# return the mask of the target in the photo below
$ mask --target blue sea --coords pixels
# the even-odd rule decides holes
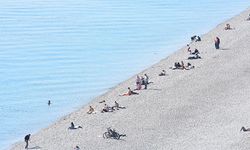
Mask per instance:
[[[200,35],[206,33],[220,23],[239,13],[250,6],[250,0],[205,0],[201,1],[193,0],[78,0],[72,1],[68,0],[0,0],[0,121],[0,149],[5,149],[15,142],[22,140],[25,135],[29,133],[33,134],[42,128],[46,127],[65,115],[81,107],[95,97],[107,91],[112,87],[169,55],[187,43],[192,35],[196,34]],[[49,99],[52,103],[51,107],[47,105]]]

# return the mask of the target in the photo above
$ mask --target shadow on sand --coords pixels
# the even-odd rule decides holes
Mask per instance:
[[[43,149],[41,147],[37,146],[28,148],[29,149]]]

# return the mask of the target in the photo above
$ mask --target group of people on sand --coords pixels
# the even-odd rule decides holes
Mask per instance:
[[[147,89],[147,85],[149,84],[149,78],[147,74],[143,74],[145,75],[140,77],[138,74],[136,77],[136,89],[134,90],[141,90],[142,89],[142,85],[144,85],[144,89]]]
[[[115,103],[114,106],[110,107],[112,106],[109,106],[105,103],[103,109],[102,107],[101,113],[108,112],[112,112],[116,110],[123,109],[127,108],[123,106],[120,106],[118,102],[117,101],[113,102]],[[88,109],[87,114],[95,114],[96,113],[93,107],[91,106],[89,106],[89,111]],[[100,103],[102,103],[106,101],[104,101]]]
[[[136,81],[136,89],[134,90],[141,90],[142,86],[143,85],[144,85],[144,89],[147,89],[147,85],[149,84],[149,78],[146,73],[143,78],[143,76],[139,77],[137,74]],[[115,101],[115,105],[111,107],[106,104],[104,104],[104,106],[102,110],[101,111],[102,113],[107,112],[112,112],[115,110],[124,109],[127,107],[121,107],[117,101]],[[183,61],[180,62],[182,63],[176,62],[175,62],[173,67],[171,67],[169,68],[174,70],[177,69],[187,70],[195,68],[189,63],[185,66]],[[192,53],[192,51],[189,45],[187,45],[189,54],[194,56],[187,57],[189,58],[187,59],[196,59],[201,58],[199,55],[200,53],[198,49],[195,49]],[[128,92],[121,95],[119,96],[128,96],[133,95],[137,95],[140,93],[134,92],[129,86],[128,88]],[[28,149],[31,134],[29,134],[24,137],[25,145],[25,149]],[[218,37],[217,36],[214,40],[214,44],[216,49],[219,49],[220,47],[220,38]],[[195,35],[191,37],[191,42],[197,42],[201,41],[201,40],[200,36]],[[70,127],[67,128],[71,130],[74,129],[80,129],[83,127],[79,126],[75,126],[75,125],[72,121],[70,124]],[[94,114],[95,112],[94,108],[91,106],[89,106],[89,112],[88,110],[87,114]],[[243,127],[239,130],[245,132],[249,132],[250,130],[250,128]],[[224,29],[227,30],[231,30],[235,28],[231,28],[230,24],[227,23]],[[160,76],[166,76],[166,71],[164,70],[163,69],[159,75]],[[80,150],[80,148],[77,144],[74,148],[74,150]],[[246,21],[250,21],[250,13],[248,17],[246,20]],[[51,104],[51,100],[49,100],[47,104],[48,104],[49,107]],[[104,101],[106,100],[99,102],[100,103],[106,102]]]
[[[192,64],[188,62],[187,65],[184,65],[184,63],[182,60],[181,63],[177,62],[174,63],[173,67],[170,67],[170,69],[174,70],[178,69],[183,70],[189,70],[195,68],[195,66],[191,65]],[[187,50],[189,54],[189,55],[188,59],[192,60],[193,59],[201,59],[200,53],[198,49],[196,47],[193,52],[189,44],[187,44]],[[216,36],[214,40],[214,44],[216,49],[220,49],[220,45],[221,41],[219,37]],[[191,42],[195,41],[196,42],[202,41],[201,40],[201,38],[199,36],[195,35],[191,37]],[[224,29],[227,30],[231,30],[235,28],[231,28],[230,24],[227,23]],[[165,72],[163,72],[158,75],[161,76],[165,75]],[[249,17],[250,19],[250,16]]]
[[[117,101],[115,101],[115,105],[111,107],[111,106],[106,105],[108,104],[104,104],[104,106],[102,110],[101,111],[102,113],[107,112],[112,112],[116,110],[122,109],[126,109],[126,107],[122,106],[121,107]]]
[[[196,67],[190,64],[192,63],[189,63],[188,61],[187,65],[184,65],[184,63],[182,60],[181,63],[177,62],[174,63],[173,67],[170,67],[170,69],[174,70],[178,69],[183,70],[188,70],[193,69]]]

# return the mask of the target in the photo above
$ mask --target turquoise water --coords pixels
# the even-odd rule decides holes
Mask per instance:
[[[23,139],[25,134],[33,133],[47,126],[60,117],[84,105],[94,97],[103,93],[125,79],[165,57],[187,43],[191,35],[205,33],[221,22],[239,13],[249,7],[250,1],[246,0],[229,1],[223,0],[205,0],[201,2],[194,0],[185,1],[177,0],[136,0],[132,1],[120,0],[77,0],[73,1],[51,0],[9,0],[0,2],[0,117],[0,149],[4,148],[14,142]],[[47,102],[50,98],[52,106],[48,107]]]

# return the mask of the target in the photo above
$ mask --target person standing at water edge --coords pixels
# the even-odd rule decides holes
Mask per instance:
[[[136,81],[136,90],[141,90],[141,80],[139,76],[137,74]]]
[[[145,88],[143,89],[147,89],[147,86],[149,82],[149,78],[147,74],[144,74],[144,82]]]
[[[49,100],[48,102],[48,106],[50,106],[51,105],[51,101]]]
[[[217,36],[214,41],[215,41],[215,48],[218,49],[219,49],[220,41],[220,40]]]
[[[31,134],[27,134],[29,135],[26,135],[24,139],[26,143],[25,149],[28,149],[28,142],[30,139]]]

